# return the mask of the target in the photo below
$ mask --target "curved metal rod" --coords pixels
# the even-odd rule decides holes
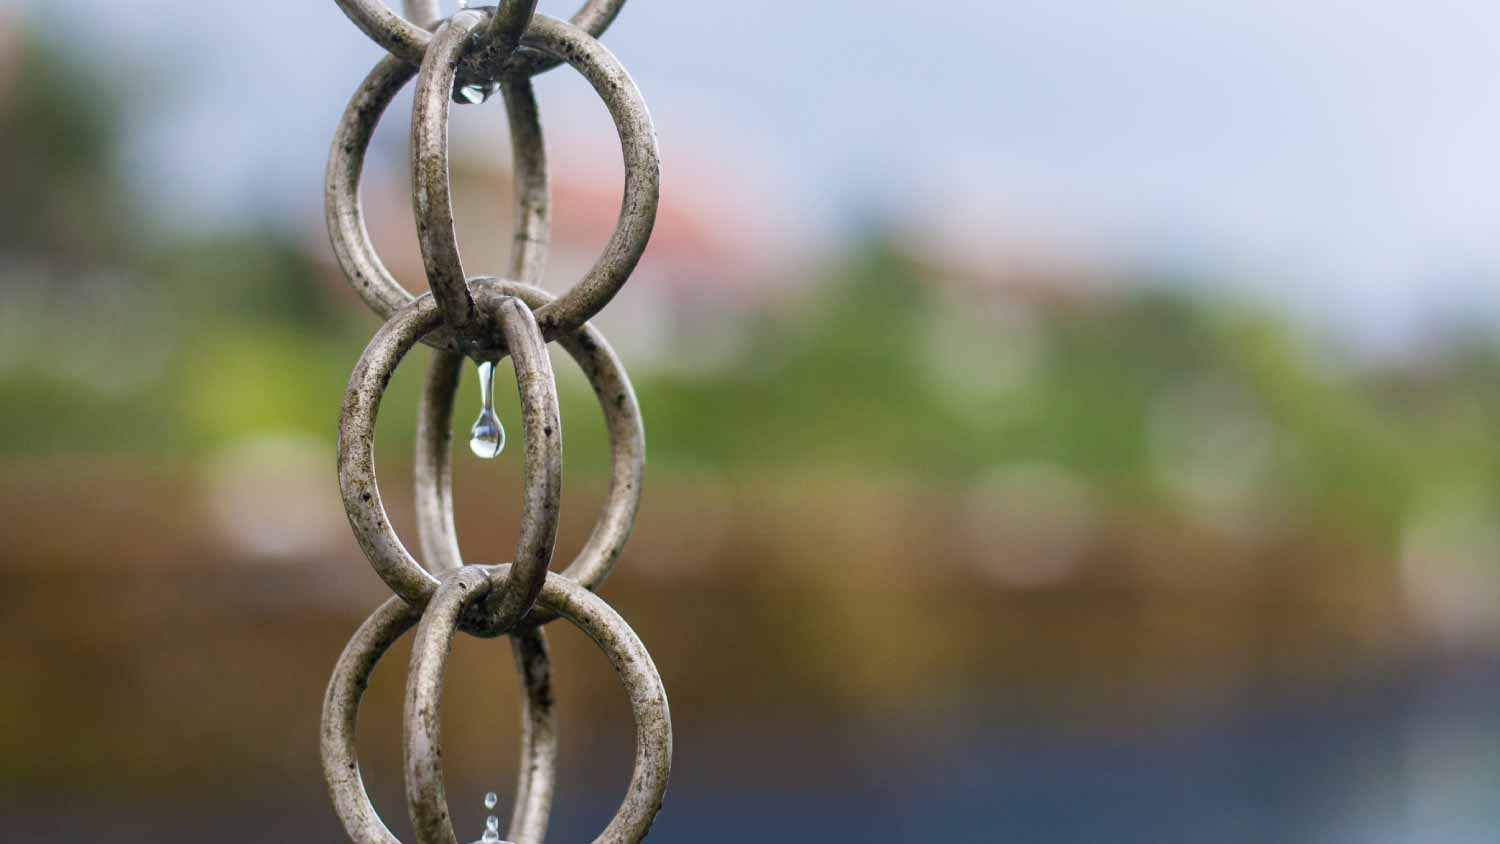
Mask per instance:
[[[619,219],[602,255],[574,287],[536,315],[548,340],[583,324],[618,292],[640,259],[654,225],[659,195],[659,161],[654,129],[634,82],[608,51],[580,30],[538,13],[522,41],[568,56],[604,99],[620,133],[625,165],[625,188]],[[412,296],[385,269],[369,238],[359,207],[359,173],[374,125],[403,81],[401,68],[389,59],[382,61],[355,96],[340,123],[329,162],[327,212],[336,255],[362,299],[386,318]],[[456,238],[448,228],[422,233],[433,241],[438,252],[457,255]],[[446,148],[422,155],[428,175],[446,172]],[[524,100],[511,110],[523,111]]]
[[[335,257],[356,293],[384,319],[414,298],[399,284],[381,262],[368,233],[360,197],[363,166],[375,128],[395,94],[415,75],[415,67],[389,56],[377,64],[348,104],[336,131],[327,169],[325,216]],[[514,185],[514,238],[508,276],[531,284],[540,282],[549,244],[550,217],[547,158],[534,90],[529,79],[516,78],[502,84],[512,142]],[[451,332],[443,327],[424,338],[422,342],[439,349],[454,348]]]
[[[366,225],[361,198],[362,172],[374,131],[393,98],[416,75],[417,67],[393,55],[380,60],[362,82],[343,112],[335,132],[325,178],[325,216],[334,255],[350,284],[363,301],[384,320],[414,299],[389,272],[375,250]],[[438,348],[451,348],[451,334],[445,330],[428,335],[425,342]]]
[[[611,455],[611,475],[603,506],[587,541],[562,574],[596,591],[612,571],[632,531],[640,499],[645,461],[645,440],[641,417],[633,388],[617,356],[597,329],[589,325],[557,340],[586,375],[604,414]],[[436,574],[460,566],[462,557],[453,519],[449,435],[452,411],[462,359],[457,354],[435,357],[424,392],[415,460],[417,528],[428,570]],[[492,296],[513,296],[536,310],[552,299],[551,295],[534,287],[493,279],[471,279],[471,284],[481,304]],[[526,624],[543,624],[555,618],[538,606],[526,619]]]
[[[530,307],[513,297],[496,297],[492,306],[487,302],[484,311],[497,313],[518,383],[525,445],[523,475],[524,479],[520,535],[505,588],[491,589],[492,600],[486,601],[482,617],[493,629],[508,630],[516,626],[532,608],[542,588],[554,550],[558,526],[562,480],[562,431],[554,376],[546,346]]]
[[[478,317],[465,278],[457,243],[452,204],[448,154],[449,107],[459,64],[470,36],[484,23],[484,17],[473,11],[461,11],[438,27],[418,73],[411,123],[411,159],[413,190],[413,206],[421,254],[432,294],[446,324],[463,345],[474,333]]]
[[[595,844],[637,844],[645,837],[662,802],[670,772],[672,748],[670,713],[660,676],[643,644],[623,619],[602,600],[565,577],[549,573],[538,603],[577,625],[606,654],[623,683],[632,708],[636,730],[635,762],[624,800],[605,830],[595,839]],[[506,567],[467,566],[445,577],[418,625],[407,679],[404,712],[405,779],[408,807],[418,844],[457,844],[447,805],[441,755],[441,694],[452,637],[466,605],[483,597],[494,581],[504,582]]]
[[[418,415],[416,434],[416,458],[414,467],[415,503],[418,544],[426,570],[438,577],[463,565],[454,525],[450,459],[435,461],[425,457],[432,454],[450,455],[454,401],[466,358],[457,352],[436,351],[429,365]]]
[[[338,472],[346,512],[357,539],[375,570],[398,595],[415,606],[424,605],[438,583],[408,552],[391,526],[380,496],[374,464],[374,431],[381,398],[395,368],[421,335],[436,328],[441,318],[430,296],[423,296],[401,310],[376,333],[351,374],[340,420]],[[496,613],[465,628],[495,636],[517,623],[531,604],[520,596],[532,596],[551,556],[556,534],[561,478],[561,431],[550,361],[530,309],[524,303],[507,297],[486,297],[481,309],[500,322],[501,331],[514,357],[525,432],[525,497],[516,555],[518,580],[509,599],[497,593]]]
[[[417,423],[415,474],[418,541],[427,570],[436,575],[463,565],[453,521],[450,451],[454,400],[464,360],[463,354],[438,350],[429,366]],[[503,85],[513,147],[514,201],[513,241],[510,256],[510,276],[532,285],[539,283],[545,267],[550,233],[550,209],[545,149],[533,88],[529,79],[512,79]],[[514,288],[508,295],[517,295],[533,310],[551,300],[550,296],[532,288]],[[634,417],[637,442],[641,439],[638,411]],[[635,408],[628,381],[624,381],[625,393],[630,393],[632,412]]]
[[[529,78],[531,74],[513,69],[511,61],[519,45],[522,35],[529,24],[537,6],[537,0],[499,0],[498,6],[475,40],[473,48],[465,60],[469,76],[480,82],[514,78]]]
[[[501,84],[506,109],[512,149],[513,201],[513,240],[507,277],[525,284],[538,285],[542,282],[550,240],[551,221],[547,156],[534,88],[529,78],[509,78]]]
[[[506,837],[514,844],[544,844],[556,781],[558,742],[554,695],[552,690],[549,652],[544,632],[539,627],[525,626],[512,631],[510,635],[514,659],[526,690],[521,715],[521,748],[516,795]]]
[[[388,648],[419,620],[420,613],[397,596],[387,600],[359,627],[339,658],[325,694],[320,730],[321,761],[326,784],[337,814],[353,844],[400,844],[372,806],[363,784],[355,744],[359,705],[373,669]],[[521,750],[522,774],[519,779],[509,835],[516,844],[543,844],[555,779],[558,749],[554,706],[545,637],[539,629],[527,628],[512,635],[514,652],[523,683]]]
[[[499,7],[493,15],[487,31],[491,40],[502,45],[508,45],[507,54],[518,46],[521,37],[534,15],[539,0],[500,0]]]

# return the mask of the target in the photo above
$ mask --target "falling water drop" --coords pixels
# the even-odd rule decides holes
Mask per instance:
[[[489,814],[485,821],[485,829],[481,838],[477,844],[511,844],[502,840],[499,833],[499,820],[495,815]],[[487,792],[484,797],[484,805],[487,812],[493,812],[498,803],[498,798],[495,792]]]
[[[505,445],[505,433],[494,410],[493,401],[493,386],[495,363],[490,360],[479,364],[478,368],[480,383],[482,404],[479,416],[471,428],[470,447],[474,454],[485,459],[491,459],[499,455]]]

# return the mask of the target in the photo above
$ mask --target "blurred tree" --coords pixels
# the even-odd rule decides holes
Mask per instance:
[[[0,178],[12,200],[0,206],[0,254],[41,257],[61,269],[89,269],[116,261],[132,238],[134,226],[120,191],[118,152],[119,128],[117,92],[87,69],[67,59],[53,46],[23,29],[8,36],[15,53],[8,62],[9,71],[0,78]]]

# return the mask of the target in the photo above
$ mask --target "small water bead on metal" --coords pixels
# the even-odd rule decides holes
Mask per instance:
[[[490,98],[499,89],[498,85],[469,84],[456,87],[454,94],[454,101],[466,104],[475,105],[481,104]]]
[[[481,410],[470,431],[470,448],[475,455],[484,459],[493,459],[501,453],[505,444],[505,432],[494,410],[493,389],[495,365],[494,361],[486,361],[478,365],[481,394]]]
[[[496,82],[488,82],[486,83],[456,83],[454,89],[452,98],[454,102],[471,105],[477,105],[485,102],[500,90],[500,84]]]

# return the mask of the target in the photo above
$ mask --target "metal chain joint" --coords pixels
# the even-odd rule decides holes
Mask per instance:
[[[644,464],[644,434],[634,391],[616,355],[589,321],[620,290],[641,257],[654,224],[659,196],[659,165],[654,126],[634,83],[615,57],[596,40],[617,16],[624,0],[590,0],[568,23],[535,13],[536,0],[503,0],[498,8],[466,8],[443,20],[436,0],[406,0],[403,18],[377,0],[335,0],[354,23],[389,52],[360,85],[338,124],[326,176],[326,214],[335,255],[354,290],[386,322],[366,347],[349,380],[339,427],[338,475],[346,511],[358,543],[375,570],[395,593],[361,625],[338,660],[324,700],[321,743],[324,773],[336,811],[354,844],[399,844],[371,805],[360,774],[353,738],[360,699],[376,663],[398,637],[417,628],[405,693],[404,764],[408,809],[419,844],[458,844],[447,807],[441,761],[441,690],[452,638],[458,630],[483,638],[509,636],[524,686],[519,784],[507,837],[516,844],[543,843],[556,778],[557,736],[544,624],[565,617],[598,644],[616,668],[634,712],[637,753],[627,796],[596,844],[634,844],[644,838],[662,802],[672,758],[670,716],[660,677],[642,643],[621,617],[593,593],[609,575],[634,525]],[[547,165],[531,77],[565,62],[578,70],[602,97],[619,133],[626,174],[620,217],[603,253],[581,280],[559,297],[539,289],[550,234]],[[520,534],[512,563],[498,566],[464,565],[453,519],[450,458],[452,409],[464,357],[487,362],[511,357],[521,400],[525,480]],[[451,102],[480,102],[498,90],[504,97],[512,140],[515,191],[514,242],[505,278],[468,276],[462,264],[455,234],[448,163],[448,124]],[[562,428],[547,342],[557,341],[583,369],[601,402],[611,446],[612,475],[604,507],[584,548],[561,573],[549,572],[557,531],[561,488]],[[395,95],[413,76],[418,80],[411,123],[414,212],[430,294],[412,296],[383,265],[366,231],[359,190],[365,155],[376,126]],[[397,537],[382,503],[374,463],[374,430],[383,392],[400,360],[419,340],[435,348],[419,413],[415,470],[420,562]]]

